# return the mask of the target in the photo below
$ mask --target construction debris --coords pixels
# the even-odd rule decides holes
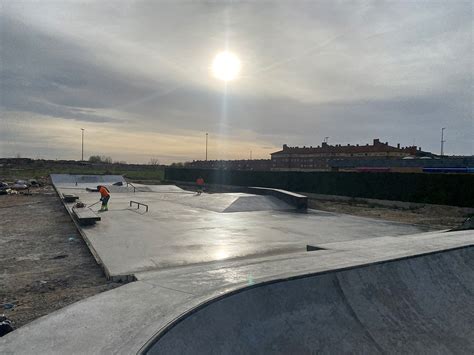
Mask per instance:
[[[72,203],[76,201],[77,199],[78,201],[78,196],[73,194],[63,194],[64,201],[68,203]]]
[[[37,189],[41,187],[44,186],[44,182],[36,179],[19,179],[12,182],[0,181],[0,195],[16,195],[20,194],[25,195],[30,195],[30,188]]]
[[[11,187],[11,189],[16,190],[25,190],[29,188],[29,183],[24,180],[17,180]]]
[[[0,317],[0,337],[1,337],[13,331],[14,329],[12,323],[13,322],[9,319],[3,314],[1,314]]]

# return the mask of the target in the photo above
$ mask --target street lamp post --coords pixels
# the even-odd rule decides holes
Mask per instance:
[[[444,142],[445,144],[444,135],[444,130],[447,128],[443,127],[441,130],[441,156],[445,155],[444,154]]]
[[[208,159],[208,133],[206,133],[206,144],[205,157],[205,161],[209,160]]]
[[[84,161],[84,133],[85,129],[83,128],[81,128],[82,133],[82,137],[81,152],[81,161]]]

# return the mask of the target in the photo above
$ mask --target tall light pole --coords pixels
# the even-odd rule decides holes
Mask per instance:
[[[85,129],[83,128],[81,128],[82,134],[82,142],[81,147],[82,145],[81,154],[81,161],[84,161],[84,133]]]
[[[444,142],[445,144],[444,135],[444,130],[447,128],[443,127],[441,130],[441,156],[445,155],[444,154]]]
[[[327,143],[328,143],[328,141],[330,137],[326,136],[324,139],[324,142]]]
[[[205,157],[205,161],[209,160],[208,159],[208,133],[206,133],[206,144]]]

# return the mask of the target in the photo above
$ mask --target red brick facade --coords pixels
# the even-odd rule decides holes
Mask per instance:
[[[321,146],[315,147],[288,147],[285,143],[282,150],[271,154],[272,170],[329,170],[328,160],[335,159],[368,158],[372,157],[380,159],[381,158],[401,158],[411,156],[426,155],[431,153],[422,152],[421,149],[415,146],[401,147],[399,143],[397,147],[391,146],[387,143],[383,143],[378,139],[374,139],[372,145],[330,145],[323,142]]]

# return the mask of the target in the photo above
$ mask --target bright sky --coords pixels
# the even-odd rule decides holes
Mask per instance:
[[[368,143],[374,138],[404,145],[416,144],[427,150],[439,152],[441,127],[445,127],[445,152],[449,154],[474,154],[473,83],[473,1],[287,1],[243,2],[125,1],[0,1],[0,156],[26,156],[36,158],[80,159],[81,128],[85,128],[85,155],[110,155],[115,160],[146,163],[153,157],[164,163],[205,158],[205,133],[209,131],[209,159],[247,159],[251,150],[253,158],[266,158],[283,145],[319,145],[327,135],[331,144]],[[239,67],[230,82],[216,79],[216,55],[226,50],[234,55]],[[229,65],[220,63],[219,71]]]

